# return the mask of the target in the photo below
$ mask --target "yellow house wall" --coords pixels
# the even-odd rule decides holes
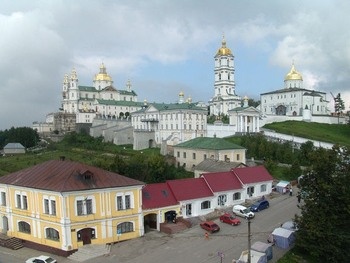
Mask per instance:
[[[8,220],[9,231],[7,232],[8,236],[17,237],[21,239],[64,250],[76,249],[84,244],[77,240],[77,232],[84,228],[91,228],[95,229],[95,239],[91,239],[91,244],[102,244],[120,241],[138,237],[144,234],[142,227],[143,223],[141,204],[141,186],[98,190],[80,192],[62,193],[58,193],[34,189],[21,188],[10,186],[9,187],[0,185],[0,189],[6,190],[6,206],[0,206],[0,217],[6,216]],[[94,202],[93,214],[78,216],[76,210],[76,200],[83,197],[93,198]],[[117,210],[116,197],[117,193],[122,194],[128,193],[133,195],[132,199],[133,203],[132,208],[120,211]],[[56,208],[56,215],[49,215],[44,213],[44,198],[50,197],[55,200]],[[16,191],[27,195],[27,210],[16,208]],[[124,222],[132,222],[134,226],[134,231],[117,235],[117,225]],[[45,229],[49,227],[56,229],[59,233],[59,241],[52,240],[45,238],[46,233]],[[24,221],[30,224],[31,230],[30,234],[19,232],[18,222]]]

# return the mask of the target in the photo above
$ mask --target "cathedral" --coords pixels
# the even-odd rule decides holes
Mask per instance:
[[[261,105],[260,109],[262,116],[272,119],[270,120],[277,119],[274,117],[279,117],[283,120],[287,120],[293,117],[297,120],[312,121],[316,118],[321,119],[322,116],[330,116],[330,111],[328,107],[329,102],[326,97],[326,93],[319,91],[307,89],[303,87],[303,77],[296,69],[294,63],[293,63],[289,73],[287,73],[284,79],[284,87],[281,89],[261,94],[260,93]],[[324,122],[320,120],[319,122]]]

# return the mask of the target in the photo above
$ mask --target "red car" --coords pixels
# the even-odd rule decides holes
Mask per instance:
[[[217,232],[221,229],[220,228],[215,222],[211,221],[207,221],[200,223],[200,225],[203,229],[207,230],[207,231],[212,233]]]
[[[220,216],[220,221],[224,223],[226,223],[232,225],[239,225],[241,223],[239,219],[232,215],[230,214],[226,213]]]

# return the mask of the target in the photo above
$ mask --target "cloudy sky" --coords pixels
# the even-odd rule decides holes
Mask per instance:
[[[0,130],[24,126],[30,127],[34,121],[45,121],[46,114],[57,111],[61,105],[62,82],[65,73],[70,73],[73,67],[77,70],[80,85],[92,85],[93,76],[99,71],[99,65],[103,62],[117,89],[124,89],[129,78],[138,96],[138,101],[176,102],[180,91],[193,100],[207,102],[214,94],[214,57],[224,34],[228,45],[235,56],[236,94],[259,100],[259,94],[282,88],[284,77],[289,71],[293,61],[298,71],[303,75],[305,88],[327,92],[327,99],[332,100],[330,92],[334,94],[341,93],[348,111],[350,104],[350,29],[350,0],[312,0],[306,1],[254,0],[176,0],[119,1],[115,0],[41,0],[0,0]]]

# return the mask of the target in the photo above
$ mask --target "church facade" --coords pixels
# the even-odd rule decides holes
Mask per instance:
[[[62,102],[62,106],[61,110],[65,113],[69,113],[76,114],[76,123],[86,123],[91,124],[96,115],[98,117],[113,119],[124,118],[130,116],[130,113],[141,109],[142,103],[137,102],[137,96],[136,92],[132,90],[130,80],[127,84],[125,90],[117,89],[113,86],[113,81],[109,74],[107,73],[105,65],[102,63],[98,74],[96,74],[93,80],[93,86],[80,86],[76,71],[74,68],[70,75],[66,74],[63,81]]]
[[[277,90],[261,94],[260,96],[261,104],[261,108],[260,108],[262,116],[267,117],[271,116],[302,117],[303,120],[310,121],[312,116],[329,116],[331,112],[328,107],[329,102],[327,99],[325,92],[307,89],[303,87],[303,77],[295,68],[294,64],[293,64],[289,73],[285,76],[284,83],[284,88]]]

